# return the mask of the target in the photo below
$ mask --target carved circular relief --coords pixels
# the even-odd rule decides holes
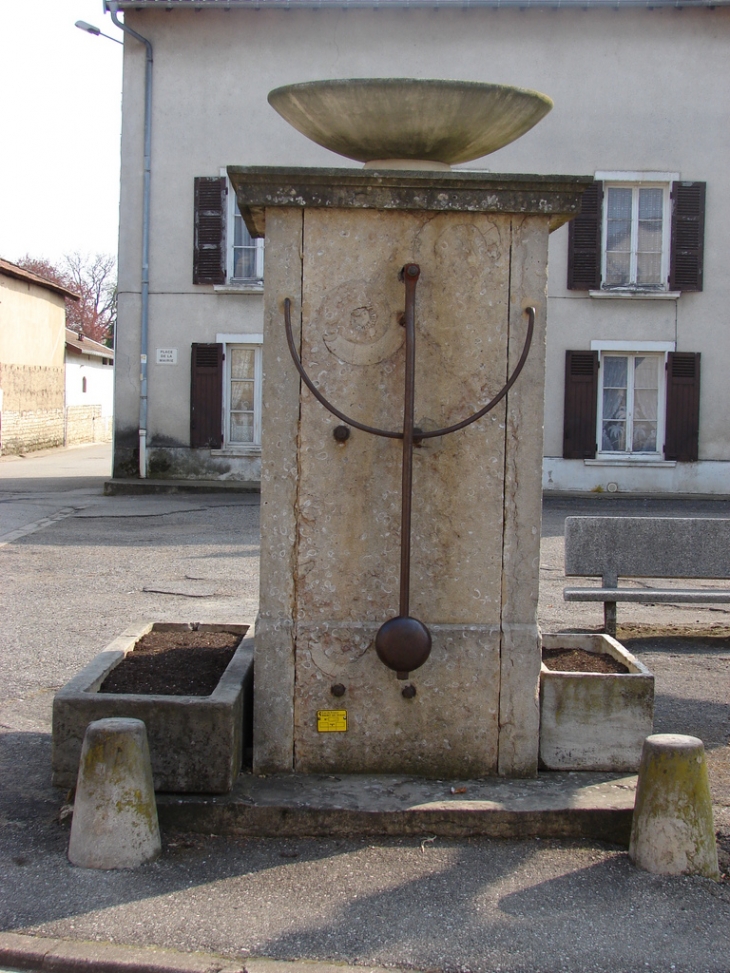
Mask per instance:
[[[329,351],[341,361],[360,366],[375,364],[389,358],[399,350],[405,339],[405,332],[398,322],[398,309],[390,308],[384,297],[372,298],[364,281],[347,281],[332,290],[321,306],[318,315],[324,331],[324,342]]]

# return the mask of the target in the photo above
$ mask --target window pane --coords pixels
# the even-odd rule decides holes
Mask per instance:
[[[606,389],[603,396],[603,416],[605,420],[619,419],[624,420],[626,417],[626,390]]]
[[[231,387],[231,406],[232,410],[253,410],[254,406],[254,382],[232,382]]]
[[[240,212],[236,211],[234,218],[234,247],[247,246],[251,246],[254,242],[247,229]]]
[[[637,254],[637,284],[661,284],[661,253]]]
[[[662,241],[662,226],[661,221],[647,221],[639,221],[638,240],[638,251],[644,253],[661,253]]]
[[[627,386],[628,362],[628,358],[624,356],[604,356],[602,364],[604,371],[604,388],[620,388],[625,389]]]
[[[604,420],[601,449],[605,451],[625,451],[626,445],[625,422],[621,421],[617,421],[605,422]]]
[[[232,413],[230,417],[230,441],[236,443],[253,443],[253,415],[249,413]]]
[[[628,284],[630,281],[630,253],[615,253],[607,252],[606,259],[606,284]]]
[[[661,224],[663,213],[663,190],[660,188],[639,188],[639,220],[658,220]]]
[[[255,247],[250,248],[234,248],[234,266],[233,275],[235,279],[244,280],[254,279],[258,277],[256,266],[257,251]]]
[[[609,221],[607,227],[607,249],[610,251],[622,251],[626,252],[630,251],[631,239],[631,224],[630,220],[616,220],[614,221]]]
[[[231,363],[231,379],[254,379],[254,374],[255,349],[247,348],[240,348],[230,347]]]
[[[658,407],[657,394],[656,390],[636,390],[634,398],[634,420],[649,420],[656,421],[658,414]]]
[[[607,211],[609,220],[620,219],[631,220],[632,200],[633,191],[632,188],[615,188],[613,187],[608,189],[608,207]]]
[[[634,385],[636,389],[658,389],[658,376],[659,358],[655,356],[650,357],[637,355],[634,360]]]
[[[656,452],[657,432],[656,422],[638,421],[634,423],[632,448],[634,452]]]

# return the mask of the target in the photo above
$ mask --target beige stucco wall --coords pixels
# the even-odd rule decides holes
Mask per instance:
[[[13,278],[0,273],[0,363],[21,366],[63,367],[65,340],[65,305],[63,297],[41,286]]]
[[[730,333],[725,324],[730,285],[724,266],[730,247],[730,187],[725,170],[730,151],[730,128],[724,123],[730,10],[624,9],[471,9],[349,10],[128,11],[128,23],[153,41],[155,62],[152,165],[150,363],[157,347],[178,347],[178,366],[150,367],[149,393],[150,439],[174,447],[186,447],[190,342],[214,340],[217,332],[260,332],[262,309],[260,295],[224,295],[192,284],[193,177],[217,175],[223,165],[350,165],[291,129],[267,104],[266,93],[277,85],[328,77],[377,76],[443,77],[503,82],[543,90],[555,100],[554,111],[520,141],[470,166],[494,171],[591,174],[601,170],[678,172],[683,179],[707,181],[704,292],[665,302],[598,301],[565,289],[567,228],[554,233],[550,245],[545,456],[561,456],[564,352],[568,348],[589,348],[591,339],[672,340],[680,351],[702,351],[700,465],[692,464],[691,490],[719,481],[716,463],[730,463],[726,363],[730,357]],[[125,61],[116,404],[118,447],[131,449],[137,440],[144,48],[127,39]],[[654,483],[655,471],[633,470],[634,490]],[[582,460],[562,473],[578,482],[584,474]]]
[[[0,388],[2,392],[2,426],[0,437],[3,452],[19,452],[62,445],[64,441],[64,386],[65,306],[63,297],[43,287],[0,274]]]

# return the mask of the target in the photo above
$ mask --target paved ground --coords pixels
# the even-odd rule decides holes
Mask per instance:
[[[453,971],[555,973],[730,970],[730,885],[693,878],[661,879],[635,869],[621,848],[585,842],[409,839],[234,839],[166,833],[163,858],[134,872],[96,872],[72,868],[66,860],[67,824],[57,822],[62,797],[49,784],[51,703],[53,692],[128,624],[139,619],[226,621],[251,613],[257,601],[258,498],[248,495],[102,497],[102,483],[108,472],[108,448],[91,447],[21,460],[0,459],[0,619],[3,635],[0,657],[0,962],[16,966],[36,946],[35,968],[114,970],[233,970],[332,973],[332,966],[302,966],[302,961]],[[724,842],[729,834],[730,783],[727,778],[730,623],[726,610],[619,607],[619,622],[632,622],[630,647],[648,661],[657,676],[657,729],[696,733],[706,740],[712,770],[716,820]],[[602,498],[546,503],[540,617],[545,630],[600,627],[600,608],[562,603],[561,534],[564,515],[594,509],[684,515],[730,516],[730,502],[621,502]],[[194,957],[149,951],[148,947],[203,953]],[[695,633],[715,626],[712,640]]]

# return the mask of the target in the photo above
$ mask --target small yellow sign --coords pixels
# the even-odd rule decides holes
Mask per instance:
[[[321,710],[317,712],[317,728],[318,732],[347,732],[347,710]]]

